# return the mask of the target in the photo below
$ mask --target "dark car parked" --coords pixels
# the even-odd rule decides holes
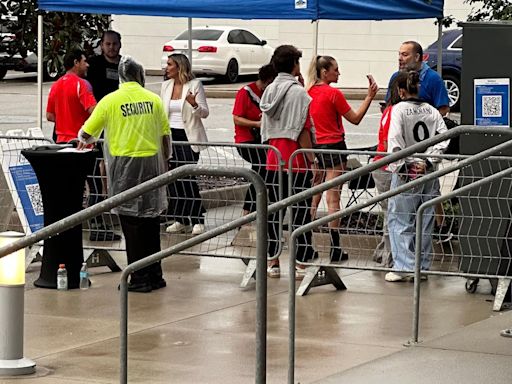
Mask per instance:
[[[462,29],[446,30],[442,35],[442,47],[443,51],[442,60],[442,74],[448,93],[450,101],[450,108],[454,111],[459,111],[460,105],[460,94],[462,55]],[[437,52],[438,42],[436,41],[427,48],[424,53],[424,60],[432,69],[437,70]]]

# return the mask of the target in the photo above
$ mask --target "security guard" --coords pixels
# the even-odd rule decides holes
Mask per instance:
[[[129,56],[122,56],[119,66],[120,89],[104,97],[99,103],[91,116],[82,127],[78,135],[80,149],[96,141],[105,129],[105,156],[109,189],[109,196],[113,196],[161,174],[167,171],[167,160],[170,156],[170,128],[161,100],[157,95],[144,89],[144,68]],[[163,187],[146,193],[114,209],[119,216],[126,244],[127,259],[129,264],[160,251],[160,233],[159,216],[167,207],[166,187]],[[131,274],[128,291],[146,292],[165,287],[166,283],[162,276],[161,266],[159,262]]]

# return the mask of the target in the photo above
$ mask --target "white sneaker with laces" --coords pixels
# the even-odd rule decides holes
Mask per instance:
[[[204,224],[195,224],[192,229],[192,235],[199,235],[205,232],[205,228]]]
[[[174,222],[174,223],[166,228],[166,232],[169,233],[186,233],[191,232],[192,229],[190,225],[185,225],[179,222]]]

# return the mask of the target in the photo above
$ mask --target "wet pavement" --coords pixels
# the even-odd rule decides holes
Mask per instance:
[[[296,383],[338,383],[407,382],[455,383],[453,372],[457,368],[472,372],[480,361],[492,373],[499,366],[512,367],[512,341],[498,336],[499,330],[512,323],[511,313],[493,313],[490,287],[484,286],[474,295],[466,294],[462,278],[431,276],[422,286],[420,345],[413,347],[403,347],[411,337],[413,284],[407,283],[386,283],[382,272],[339,270],[348,290],[336,291],[332,286],[314,287],[306,297],[297,297],[297,314]],[[239,260],[178,255],[165,260],[164,266],[168,287],[148,294],[129,293],[129,383],[253,383],[255,368],[255,283],[242,290],[239,285],[246,266]],[[25,356],[37,362],[36,375],[19,379],[0,378],[2,384],[31,383],[119,383],[119,275],[101,267],[91,269],[93,286],[87,291],[72,290],[66,292],[33,288],[27,283],[25,310]],[[287,257],[283,254],[281,279],[268,279],[268,318],[267,383],[286,383],[288,360]],[[28,280],[32,281],[38,273],[39,263],[32,263],[28,270]],[[236,253],[226,240],[225,249],[215,251],[221,254]],[[115,256],[121,265],[126,264],[121,254]],[[437,369],[431,381],[427,374]],[[396,376],[401,380],[381,380]]]

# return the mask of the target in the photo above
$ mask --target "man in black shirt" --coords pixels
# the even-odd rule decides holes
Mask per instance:
[[[109,30],[104,32],[101,38],[100,45],[102,54],[92,57],[88,60],[89,66],[87,79],[92,85],[94,97],[98,101],[108,94],[115,91],[119,88],[119,82],[118,67],[121,56],[119,52],[121,48],[121,36],[117,31]],[[99,151],[93,176],[87,179],[89,187],[89,196],[88,205],[90,206],[102,201],[105,197],[107,191],[105,167],[103,159],[102,143],[99,143],[96,147]],[[104,217],[99,216],[91,220],[90,224],[92,230],[90,236],[90,241],[108,241],[119,240],[119,236],[112,231],[113,225],[109,222],[105,223],[106,219],[110,219],[110,216],[104,214]]]
[[[118,89],[119,85],[118,66],[121,56],[119,53],[121,46],[121,37],[119,33],[112,30],[108,30],[103,33],[100,44],[102,54],[89,59],[89,68],[87,78],[93,88],[93,92],[95,97],[98,102],[106,95]]]

